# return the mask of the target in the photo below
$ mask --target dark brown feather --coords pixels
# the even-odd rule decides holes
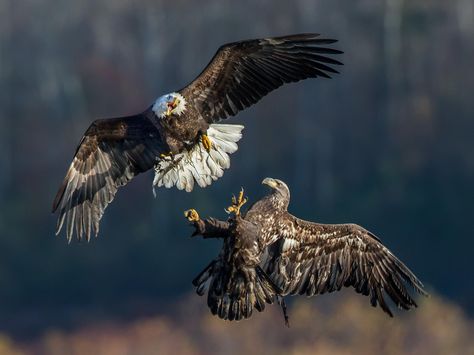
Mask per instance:
[[[193,103],[201,116],[209,123],[232,116],[241,110],[257,102],[264,96],[284,84],[318,76],[329,78],[331,73],[338,73],[331,65],[341,65],[342,63],[324,55],[336,55],[342,52],[332,48],[323,47],[337,42],[333,40],[320,38],[318,34],[298,34],[289,36],[241,41],[227,44],[220,47],[208,65],[194,81],[180,91],[185,97]]]
[[[194,222],[196,232],[206,238],[224,238],[223,246],[219,256],[208,265],[193,281],[197,294],[203,296],[207,291],[207,303],[212,313],[223,319],[232,321],[248,318],[252,315],[254,309],[260,312],[264,310],[266,304],[271,304],[278,300],[278,294],[282,292],[259,266],[261,250],[256,240],[258,236],[257,226],[238,217],[228,222],[220,221],[212,218]],[[284,307],[284,302],[279,303]]]
[[[195,222],[198,233],[206,237],[214,236],[224,239],[224,245],[219,255],[193,282],[199,295],[208,294],[208,304],[212,312],[222,318],[232,320],[250,317],[252,308],[262,311],[267,303],[272,303],[278,299],[287,321],[286,309],[282,297],[288,295],[303,295],[312,296],[341,290],[344,287],[352,287],[359,293],[368,296],[372,306],[378,306],[390,316],[394,316],[386,300],[387,295],[398,308],[408,310],[418,305],[407,290],[407,284],[420,294],[427,295],[422,284],[410,270],[386,248],[374,234],[355,224],[322,224],[305,221],[293,216],[287,212],[290,199],[290,192],[286,184],[279,180],[267,178],[263,181],[273,189],[272,193],[253,204],[243,217],[239,216],[229,222],[224,222],[213,219]],[[251,295],[252,302],[247,302]]]
[[[309,296],[337,291],[343,287],[354,287],[357,292],[371,296],[371,302],[373,306],[380,305],[384,312],[392,316],[390,309],[385,300],[385,294],[401,309],[408,309],[416,307],[416,303],[407,290],[404,283],[409,285],[420,294],[426,295],[422,284],[410,270],[404,265],[371,233],[359,226],[353,224],[331,225],[319,224],[300,220],[286,212],[275,222],[274,229],[268,233],[279,234],[282,239],[277,240],[279,252],[276,257],[267,261],[263,268],[283,291],[282,295],[293,294],[305,294]]]
[[[99,230],[99,222],[106,207],[113,199],[118,187],[124,185],[138,174],[151,169],[160,153],[165,151],[159,131],[143,113],[133,116],[118,118],[97,120],[92,123],[82,138],[66,176],[53,202],[53,212],[59,210],[57,233],[59,233],[66,222],[66,234],[69,242],[75,233],[79,240],[84,236],[89,240],[93,232],[96,236]]]

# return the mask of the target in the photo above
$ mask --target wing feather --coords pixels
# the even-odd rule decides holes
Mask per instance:
[[[241,110],[254,104],[270,92],[276,89],[285,83],[296,82],[308,78],[323,77],[330,78],[330,74],[339,73],[331,66],[343,64],[327,55],[341,55],[341,51],[323,46],[334,44],[336,40],[319,38],[319,34],[298,34],[289,36],[241,41],[227,44],[220,47],[208,65],[194,81],[180,91],[187,99],[193,102],[202,116],[210,123],[232,116]]]
[[[100,120],[93,122],[86,132],[79,145],[70,167],[53,203],[53,212],[59,210],[57,229],[58,234],[64,226],[69,242],[75,233],[78,239],[85,237],[88,241],[92,234],[98,235],[99,227],[99,222],[107,205],[112,201],[118,188],[127,183],[136,175],[150,169],[154,166],[157,157],[164,149],[158,129],[144,115],[140,114],[128,117]]]
[[[357,293],[370,296],[370,301],[373,306],[379,305],[390,317],[392,313],[386,301],[386,294],[399,308],[407,310],[417,305],[405,286],[407,284],[420,294],[426,295],[422,284],[410,270],[383,245],[377,237],[363,228],[354,224],[328,225],[314,223],[301,220],[289,214],[279,219],[279,229],[282,237],[271,247],[280,249],[276,256],[265,261],[264,269],[270,276],[277,286],[283,290],[283,294],[305,294],[309,296],[337,291],[343,287],[354,287]]]

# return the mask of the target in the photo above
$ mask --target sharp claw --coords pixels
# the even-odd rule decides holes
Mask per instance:
[[[239,193],[238,199],[238,203],[241,203],[241,200],[242,202],[244,191],[242,186],[241,189]]]

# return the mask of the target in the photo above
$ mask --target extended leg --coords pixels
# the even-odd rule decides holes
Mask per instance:
[[[224,238],[227,234],[230,227],[229,222],[224,221],[220,221],[213,218],[207,218],[202,220],[196,210],[190,209],[186,211],[185,210],[184,215],[192,224],[195,228],[195,230],[191,236],[193,237],[199,235],[200,235],[204,238]]]
[[[186,219],[193,224],[192,225],[195,227],[195,231],[192,233],[191,237],[193,237],[199,235],[203,235],[205,232],[205,223],[201,220],[199,215],[197,211],[194,209],[190,209],[183,212]]]
[[[233,213],[237,216],[241,215],[240,214],[240,208],[247,202],[247,198],[245,197],[244,199],[244,189],[242,188],[237,198],[233,194],[232,199],[232,205],[227,208],[226,211],[228,214]]]

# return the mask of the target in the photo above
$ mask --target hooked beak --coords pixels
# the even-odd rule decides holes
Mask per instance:
[[[166,116],[170,116],[172,112],[177,106],[179,104],[179,100],[178,98],[174,98],[173,101],[167,103],[167,107]]]
[[[262,184],[266,185],[273,189],[277,187],[277,184],[275,180],[271,178],[268,177],[266,178],[262,181]]]

